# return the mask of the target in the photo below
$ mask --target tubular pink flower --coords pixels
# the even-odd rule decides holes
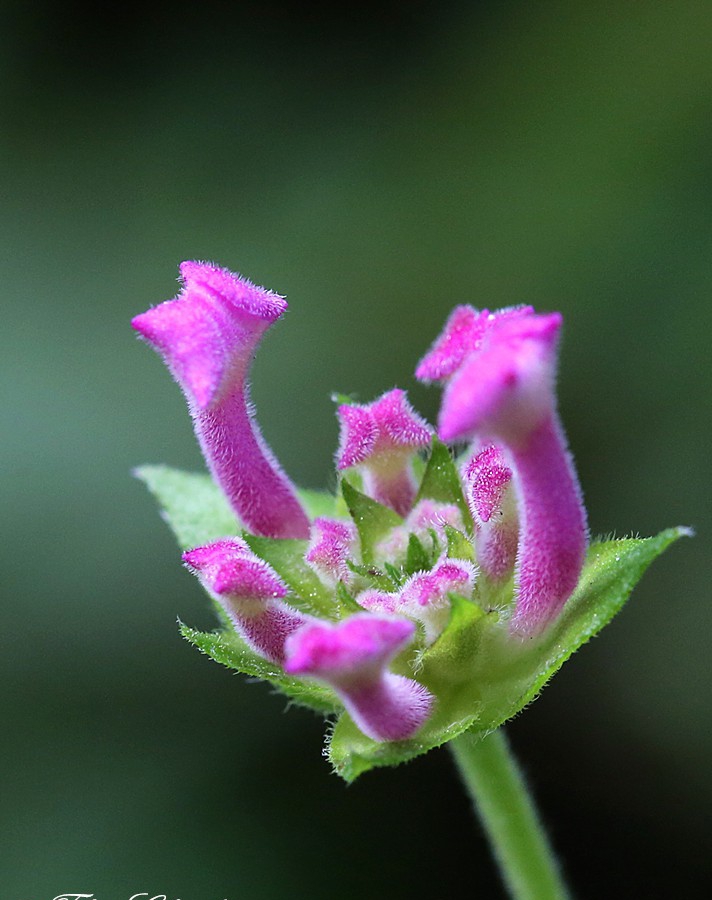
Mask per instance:
[[[424,628],[426,645],[431,645],[442,632],[448,621],[450,608],[449,593],[456,593],[467,596],[471,594],[477,574],[475,567],[465,560],[454,560],[443,556],[430,571],[417,572],[408,579],[398,592],[392,593],[372,589],[363,592],[356,597],[357,603],[372,612],[406,616],[422,624]]]
[[[413,736],[429,716],[435,698],[424,686],[411,679],[391,673],[387,668],[394,657],[413,640],[415,625],[406,619],[365,613],[356,614],[337,624],[317,623],[306,625],[287,640],[285,670],[288,674],[311,676],[332,686],[359,729],[374,740],[379,742],[405,740]]]
[[[473,519],[477,526],[475,541],[478,562],[487,576],[496,580],[506,578],[514,569],[519,535],[512,471],[505,461],[502,452],[494,445],[490,444],[473,456],[462,472],[466,495]]]
[[[278,538],[308,538],[308,519],[298,500],[293,486],[278,464],[262,436],[249,401],[247,379],[250,364],[263,333],[288,308],[284,299],[224,269],[197,262],[183,262],[180,268],[184,286],[176,298],[162,303],[133,319],[132,325],[163,357],[171,373],[185,394],[198,440],[209,467],[240,519],[255,533]]]
[[[362,468],[366,494],[391,508],[404,517],[411,508],[417,491],[412,470],[412,457],[418,449],[429,444],[432,436],[432,430],[423,419],[414,412],[401,389],[393,389],[369,405],[341,405],[338,409],[341,433],[336,462],[339,470],[355,466]]]
[[[472,349],[451,372],[444,394],[439,420],[439,435],[445,442],[477,438],[494,441],[503,451],[507,465],[512,468],[518,502],[520,531],[516,571],[516,605],[510,628],[523,636],[534,636],[554,620],[574,589],[583,564],[587,543],[586,517],[579,486],[556,410],[555,383],[557,341],[562,319],[560,314],[537,315],[523,309],[492,314],[488,329],[472,343]]]
[[[190,570],[194,572],[210,595],[221,604],[233,622],[238,633],[254,651],[274,663],[283,664],[285,641],[289,636],[312,619],[281,601],[287,594],[287,587],[271,567],[253,553],[245,542],[238,538],[227,538],[183,553],[182,558]]]
[[[307,562],[328,586],[333,587],[340,581],[348,584],[352,577],[347,561],[355,558],[355,550],[357,542],[357,531],[352,522],[322,517],[318,517],[312,522],[310,541],[305,557]]]

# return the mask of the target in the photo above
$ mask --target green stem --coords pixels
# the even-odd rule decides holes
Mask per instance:
[[[486,831],[505,883],[514,900],[563,900],[570,896],[563,882],[557,863],[511,749],[501,727],[482,740],[466,733],[452,741],[450,745],[462,777]]]

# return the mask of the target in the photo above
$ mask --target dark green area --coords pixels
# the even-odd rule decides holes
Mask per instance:
[[[407,389],[415,408],[433,420],[439,391],[414,384],[412,370],[455,302],[495,307],[524,301],[566,315],[559,385],[562,412],[585,491],[592,534],[649,535],[683,522],[699,532],[658,560],[616,622],[580,652],[509,730],[579,896],[709,897],[710,724],[709,476],[712,303],[712,13],[702,0],[665,4],[516,3],[318,6],[279,2],[193,9],[179,3],[119,8],[11,0],[0,10],[0,305],[0,469],[3,705],[0,882],[9,900],[51,897],[68,888],[115,900],[142,891],[184,900],[302,898],[345,898],[450,896],[458,886],[450,861],[471,867],[467,881],[478,896],[498,897],[495,877],[445,753],[437,752],[397,770],[372,772],[347,790],[320,758],[322,720],[274,695],[202,657],[177,634],[176,617],[203,631],[214,628],[214,614],[195,580],[182,568],[173,538],[130,471],[143,462],[202,469],[183,401],[155,354],[133,340],[129,317],[175,294],[178,261],[210,258],[288,296],[291,310],[260,348],[252,391],[264,433],[290,475],[308,488],[336,487],[331,462],[337,439],[331,392],[337,388],[364,402],[396,384]]]

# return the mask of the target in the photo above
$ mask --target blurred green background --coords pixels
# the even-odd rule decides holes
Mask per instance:
[[[502,897],[496,875],[444,751],[344,788],[321,758],[321,721],[203,658],[178,638],[175,617],[207,629],[214,623],[198,584],[181,568],[173,539],[129,469],[142,461],[202,468],[182,398],[155,354],[134,340],[128,319],[176,292],[177,263],[185,258],[212,259],[288,296],[290,313],[260,349],[252,387],[264,432],[290,474],[306,487],[333,484],[330,463],[337,435],[329,393],[336,388],[368,399],[396,384],[407,388],[417,409],[434,418],[439,393],[414,384],[411,371],[456,301],[495,307],[524,301],[566,315],[560,379],[560,404],[584,488],[593,533],[651,534],[671,524],[693,524],[699,533],[657,562],[616,624],[574,658],[534,705],[509,728],[579,897],[710,897],[710,522],[712,223],[712,7],[707,3],[443,3],[399,0],[344,6],[282,2],[122,5],[114,12],[81,2],[13,2],[0,6],[1,503],[2,683],[0,885],[8,900],[41,900],[69,890],[114,900],[142,891],[188,900],[456,897],[463,869],[469,897]]]

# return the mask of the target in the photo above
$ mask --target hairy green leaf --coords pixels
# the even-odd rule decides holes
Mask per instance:
[[[134,470],[135,476],[144,482],[161,507],[162,516],[173,532],[182,550],[190,549],[223,537],[238,535],[241,527],[222,492],[207,474],[186,472],[163,465],[144,465]]]

